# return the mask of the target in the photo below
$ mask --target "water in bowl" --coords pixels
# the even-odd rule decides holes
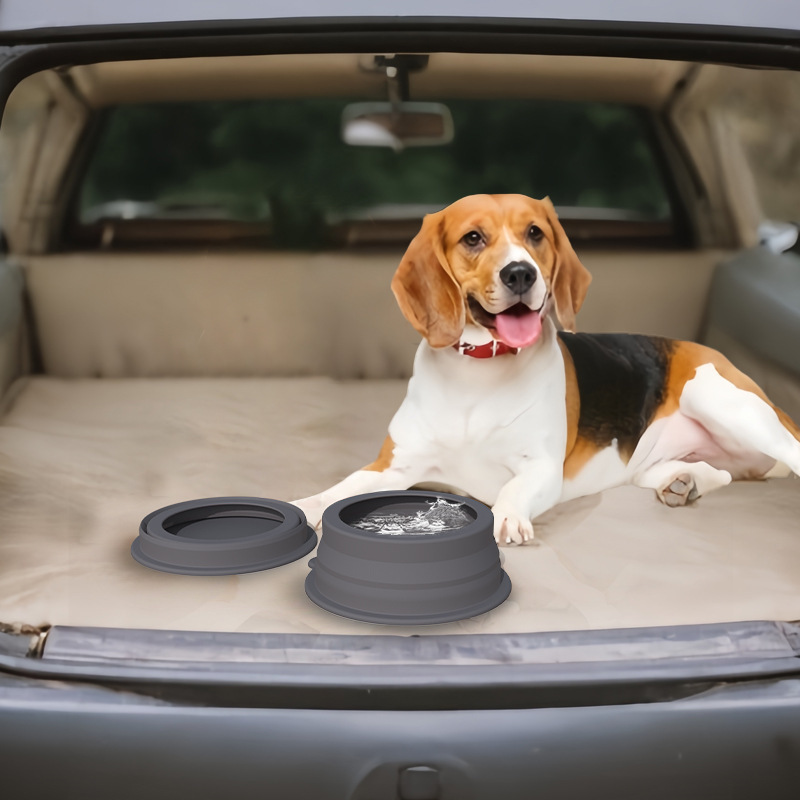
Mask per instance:
[[[463,527],[475,520],[465,510],[464,504],[440,498],[427,503],[428,509],[407,513],[378,509],[351,523],[352,527],[382,535],[428,535]]]

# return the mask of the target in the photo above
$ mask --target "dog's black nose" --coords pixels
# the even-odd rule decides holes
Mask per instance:
[[[532,287],[537,277],[535,268],[531,265],[523,262],[512,262],[501,269],[499,275],[500,279],[504,285],[514,293],[522,295]]]

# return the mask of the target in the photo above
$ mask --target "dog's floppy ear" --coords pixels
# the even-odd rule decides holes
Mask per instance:
[[[552,285],[556,313],[563,329],[575,332],[575,317],[582,305],[592,279],[590,274],[580,261],[571,244],[559,220],[554,207],[548,196],[542,201],[546,208],[547,216],[555,236],[556,263],[553,274]]]
[[[443,211],[425,217],[420,231],[410,244],[394,275],[392,289],[403,314],[415,329],[435,348],[446,347],[458,343],[465,324],[465,308],[460,288],[452,276],[443,248]]]

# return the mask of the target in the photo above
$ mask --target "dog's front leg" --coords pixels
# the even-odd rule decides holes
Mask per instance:
[[[526,544],[533,540],[534,534],[531,520],[548,510],[558,502],[561,496],[563,480],[563,468],[561,464],[554,464],[551,459],[538,459],[528,461],[523,468],[507,483],[502,487],[492,508],[494,516],[494,538],[500,546]]]
[[[400,466],[391,466],[381,471],[368,468],[358,470],[328,489],[318,494],[292,502],[302,510],[306,516],[309,525],[315,528],[319,528],[324,510],[330,505],[340,500],[364,493],[409,489],[418,479],[415,472]]]

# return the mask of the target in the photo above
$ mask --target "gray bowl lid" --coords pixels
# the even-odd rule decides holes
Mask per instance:
[[[164,507],[148,514],[141,522],[138,536],[131,545],[131,554],[135,560],[147,567],[161,571],[186,575],[227,575],[266,570],[292,562],[309,553],[316,546],[317,536],[309,526],[302,511],[291,504],[275,500],[250,497],[222,497],[188,501]]]

